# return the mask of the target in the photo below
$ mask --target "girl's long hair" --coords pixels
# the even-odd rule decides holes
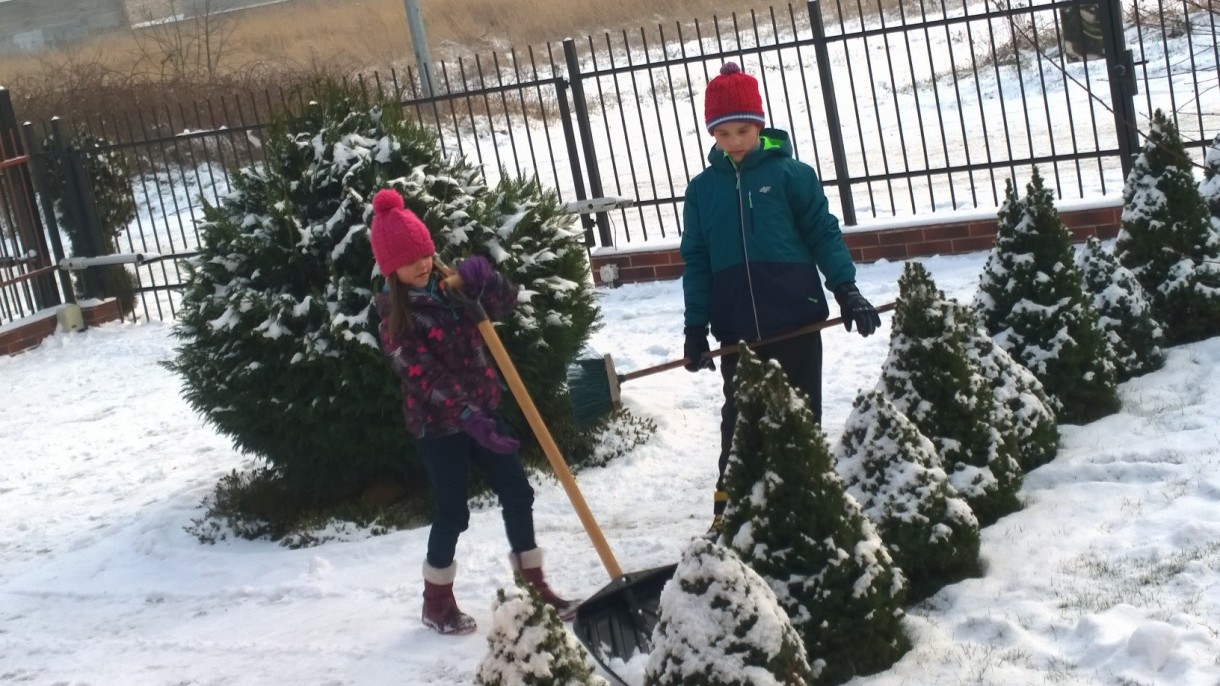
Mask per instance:
[[[399,281],[395,274],[392,273],[385,277],[389,290],[389,327],[392,334],[396,337],[407,335],[413,330],[413,324],[410,316],[409,303],[409,286]]]

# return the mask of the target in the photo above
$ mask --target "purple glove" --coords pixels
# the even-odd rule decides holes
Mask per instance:
[[[479,255],[474,255],[462,261],[457,267],[457,271],[462,281],[464,290],[473,295],[481,292],[493,279],[494,271],[487,259]]]
[[[471,411],[461,422],[461,429],[483,447],[494,453],[506,455],[515,452],[520,446],[520,442],[514,438],[501,433],[494,418],[480,411]]]

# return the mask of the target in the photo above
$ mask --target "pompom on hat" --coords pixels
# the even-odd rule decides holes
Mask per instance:
[[[429,231],[422,221],[412,212],[404,208],[403,199],[399,193],[391,189],[382,189],[373,198],[373,217],[370,230],[370,241],[376,262],[382,275],[387,276],[403,266],[435,254],[435,246]]]
[[[726,62],[722,67],[719,75],[711,80],[707,86],[704,99],[706,128],[710,132],[717,126],[729,122],[742,121],[756,124],[761,127],[767,126],[757,81],[754,77],[742,72],[740,66],[734,62]]]

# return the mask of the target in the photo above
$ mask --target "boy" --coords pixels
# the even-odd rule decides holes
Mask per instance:
[[[705,95],[705,124],[716,141],[708,156],[709,166],[690,181],[685,195],[684,226],[680,251],[686,265],[683,280],[685,303],[684,354],[689,372],[716,368],[712,360],[701,356],[709,351],[708,328],[721,344],[756,341],[828,318],[829,309],[819,277],[819,269],[837,301],[848,331],[854,326],[866,338],[881,324],[878,313],[855,287],[855,270],[836,217],[829,213],[827,200],[814,168],[795,159],[787,132],[767,128],[757,81],[729,61],[707,87]],[[763,360],[777,360],[793,386],[806,393],[814,419],[820,423],[822,347],[820,333],[814,332],[754,349]],[[737,416],[731,385],[737,364],[737,355],[722,357],[723,393],[719,474],[714,500],[714,520],[708,536],[718,537],[727,498],[723,482]]]

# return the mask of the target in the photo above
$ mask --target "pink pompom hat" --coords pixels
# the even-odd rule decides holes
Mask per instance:
[[[370,241],[376,262],[382,275],[387,276],[403,266],[435,254],[435,246],[429,231],[423,222],[413,213],[405,208],[402,196],[394,189],[382,189],[373,198],[373,218],[371,222]]]

